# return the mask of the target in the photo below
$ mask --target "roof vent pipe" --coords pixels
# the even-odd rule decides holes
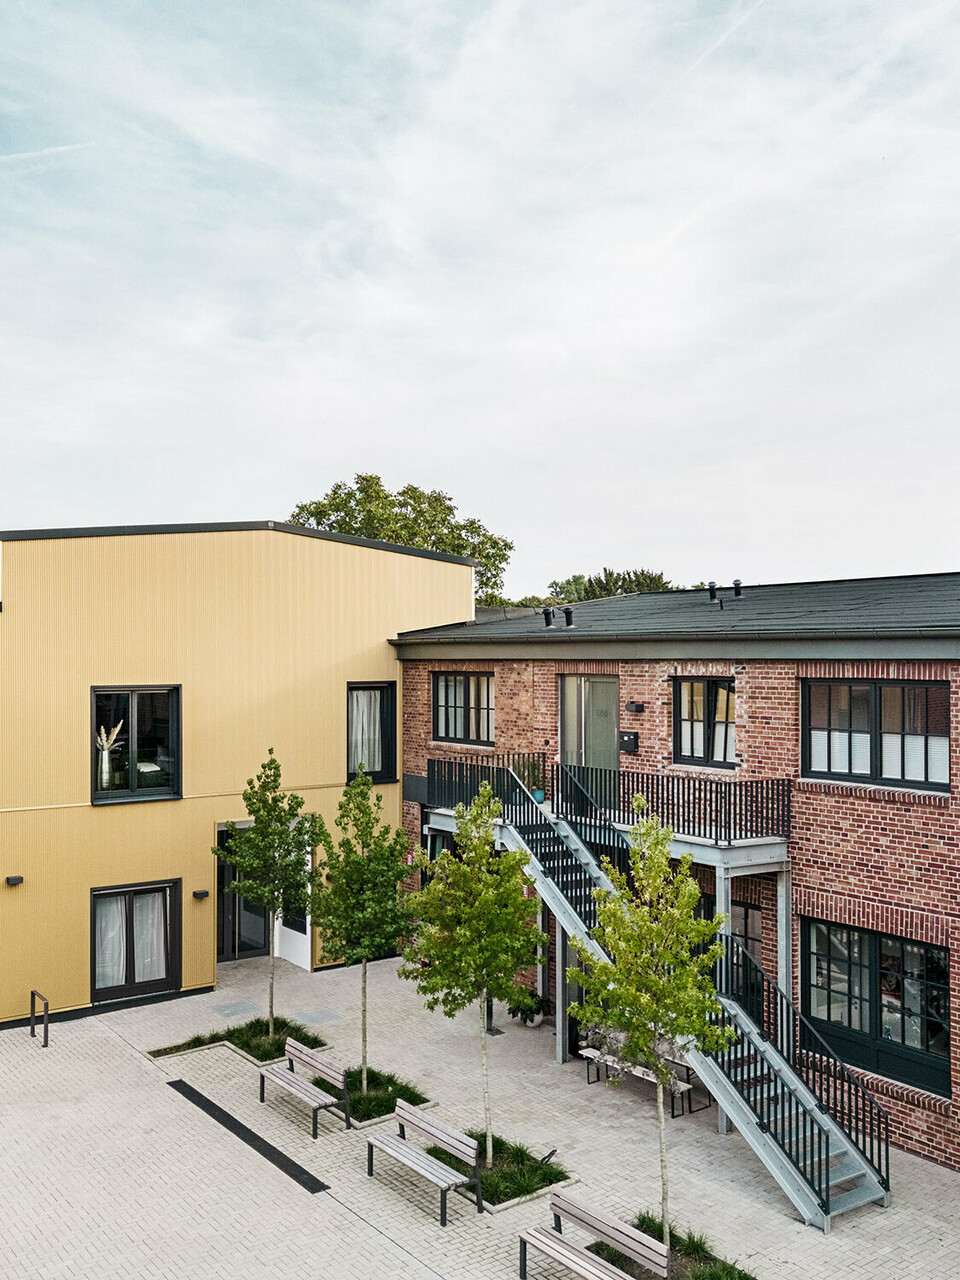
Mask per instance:
[[[542,612],[546,628],[552,628],[554,625],[554,609],[551,607],[543,607]]]
[[[571,629],[574,625],[574,610],[570,607],[564,607],[563,611],[565,619],[565,626]]]
[[[742,584],[740,579],[734,579],[733,581],[734,593],[735,597],[739,598],[742,594]]]
[[[709,598],[711,601],[715,601],[717,597],[717,585],[715,581],[708,582]]]

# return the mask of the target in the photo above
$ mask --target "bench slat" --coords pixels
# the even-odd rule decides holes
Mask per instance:
[[[477,1164],[479,1145],[477,1141],[429,1116],[399,1098],[396,1103],[395,1116],[398,1123],[415,1129],[431,1142],[471,1165]]]
[[[668,1252],[663,1243],[631,1226],[615,1216],[584,1202],[561,1191],[553,1191],[550,1198],[551,1212],[558,1214],[598,1239],[606,1242],[650,1269],[666,1276]]]
[[[603,1259],[548,1228],[536,1228],[519,1233],[520,1238],[547,1256],[577,1272],[585,1280],[624,1280],[624,1273]]]
[[[309,1082],[282,1067],[269,1067],[261,1070],[261,1075],[284,1088],[303,1097],[313,1105],[322,1108],[339,1105],[342,1100],[332,1097]]]
[[[346,1069],[328,1058],[323,1057],[318,1051],[310,1049],[289,1036],[285,1043],[284,1057],[298,1062],[341,1090],[345,1088]]]
[[[470,1180],[469,1176],[455,1171],[429,1155],[419,1148],[394,1135],[387,1134],[383,1135],[375,1134],[368,1137],[368,1143],[392,1156],[439,1187],[449,1189],[463,1185]]]

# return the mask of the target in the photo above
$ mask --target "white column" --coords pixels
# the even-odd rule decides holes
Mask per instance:
[[[556,1056],[558,1063],[565,1063],[569,1058],[566,967],[567,959],[566,935],[559,922],[555,917],[556,928],[555,1003],[556,1035]]]
[[[793,1001],[792,972],[792,905],[791,872],[789,867],[777,872],[777,958],[778,986]]]
[[[715,871],[715,887],[716,911],[718,915],[722,914],[724,918],[724,923],[721,930],[721,937],[730,937],[732,932],[731,917],[731,878],[727,869],[718,866]],[[728,1116],[718,1104],[718,1133],[727,1134],[731,1132],[731,1126]]]

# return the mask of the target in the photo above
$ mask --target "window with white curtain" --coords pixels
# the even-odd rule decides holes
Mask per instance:
[[[92,899],[93,919],[92,999],[96,1001],[171,989],[177,987],[179,966],[175,942],[178,937],[179,883],[165,883],[94,891]]]
[[[396,686],[394,682],[377,684],[349,684],[347,692],[347,768],[348,780],[356,776],[360,769],[374,781],[392,781],[396,779]]]
[[[804,688],[804,771],[807,775],[899,784],[904,786],[946,790],[949,786],[949,684],[941,683],[874,681],[806,681]]]

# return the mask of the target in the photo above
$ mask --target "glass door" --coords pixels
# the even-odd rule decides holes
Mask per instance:
[[[616,677],[562,676],[560,680],[560,751],[562,763],[614,770],[619,767],[618,732],[619,683]]]
[[[235,867],[222,857],[218,862],[217,887],[217,961],[221,962],[266,955],[269,951],[269,923],[266,909],[250,903],[241,896],[228,891],[228,887],[236,878]],[[218,847],[227,851],[227,833],[218,832]]]

